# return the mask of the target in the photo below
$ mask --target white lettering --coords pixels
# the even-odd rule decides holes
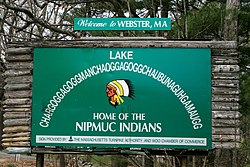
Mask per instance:
[[[110,59],[128,59],[132,60],[133,59],[132,55],[133,57],[133,51],[117,51],[113,56],[113,52],[111,51],[110,51]]]

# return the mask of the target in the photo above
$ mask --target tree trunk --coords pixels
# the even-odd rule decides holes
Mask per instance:
[[[170,7],[168,6],[170,6],[170,2],[168,1],[166,1],[160,0],[161,17],[164,18],[168,18],[168,12]],[[161,34],[160,35],[167,38],[168,34],[168,31],[161,31]]]
[[[224,25],[224,40],[230,41],[232,40],[237,41],[237,30],[238,22],[237,24],[238,16],[238,11],[240,4],[240,0],[227,0],[226,7],[226,13]]]
[[[226,5],[226,12],[224,26],[224,40],[229,41],[237,41],[238,37],[238,12],[240,5],[240,0],[227,0]],[[237,148],[233,148],[235,149],[232,149],[232,167],[237,167]]]
[[[86,3],[86,9],[85,16],[86,18],[90,18],[91,16],[91,2],[88,1],[90,0],[87,0]]]
[[[184,15],[184,38],[187,39],[188,37],[188,19],[187,10],[188,4],[188,0],[183,0]]]
[[[177,39],[180,39],[181,37],[181,28],[180,30],[181,25],[180,20],[180,16],[178,15],[179,13],[179,6],[178,8],[179,4],[179,0],[176,0],[175,4],[176,3],[175,7],[176,5],[176,14],[177,12],[176,16],[177,30]]]

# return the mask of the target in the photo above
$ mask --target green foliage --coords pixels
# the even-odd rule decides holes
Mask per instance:
[[[240,61],[241,70],[240,85],[241,94],[240,95],[240,102],[241,108],[240,110],[243,115],[242,116],[242,122],[241,120],[242,125],[243,133],[250,133],[250,66],[249,68],[250,62],[250,47],[240,47],[239,49],[241,54]]]
[[[193,10],[188,12],[188,19],[187,17],[188,23],[188,38],[191,39],[205,39],[209,38],[209,39],[213,38],[214,39],[221,40],[222,37],[221,37],[225,12],[224,8],[226,8],[220,4],[216,2],[211,2],[213,3],[208,4],[200,9],[198,10]],[[180,20],[180,25],[178,25],[176,21],[174,22],[173,29],[170,33],[170,36],[172,36],[172,38],[177,38],[178,30],[179,32],[181,27],[181,32],[183,35],[184,20],[184,16],[182,16]],[[178,29],[179,26],[179,31]]]
[[[193,39],[200,38],[204,38],[207,36],[212,36],[216,38],[221,38],[222,24],[224,16],[224,12],[221,8],[221,5],[218,3],[212,3],[204,7],[200,10],[191,13],[188,18],[188,22],[189,22],[188,26],[189,34],[190,38],[195,38]]]
[[[101,156],[93,155],[92,158],[92,163],[97,166],[102,167],[107,167],[111,166],[111,156]]]
[[[250,167],[249,156],[250,158],[250,44],[249,40],[250,32],[250,4],[245,3],[247,4],[242,3],[241,6],[239,14],[238,25],[238,29],[239,43],[240,63],[239,63],[241,71],[240,76],[240,104],[241,106],[240,111],[242,115],[241,120],[242,139],[242,143],[241,148],[239,153],[241,158],[240,159],[240,163],[245,167]]]
[[[248,158],[241,158],[244,157],[250,157],[250,67],[249,69],[250,61],[250,47],[246,46],[243,47],[239,47],[240,55],[240,62],[239,64],[241,68],[240,81],[240,104],[241,106],[240,111],[242,115],[241,120],[242,139],[241,151],[239,152],[241,159],[241,163],[246,165],[244,166],[249,166],[249,162],[246,161],[250,159]]]
[[[16,165],[14,164],[7,164],[7,167],[16,167]]]
[[[240,10],[239,15],[239,19],[238,34],[240,38],[240,43],[243,44],[250,45],[250,3],[245,3],[247,4],[242,4]]]
[[[111,158],[111,162],[112,162],[111,166],[114,167],[127,167],[128,165],[128,159],[125,157],[121,155],[112,155]]]

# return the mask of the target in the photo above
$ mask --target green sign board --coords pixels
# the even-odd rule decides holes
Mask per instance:
[[[74,30],[171,30],[171,19],[169,18],[75,18],[74,21]]]
[[[94,147],[151,148],[203,149],[211,149],[211,63],[210,49],[204,48],[34,48],[33,88],[32,97],[32,131],[31,146],[70,146]]]

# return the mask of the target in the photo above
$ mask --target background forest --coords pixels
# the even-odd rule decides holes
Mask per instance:
[[[207,156],[190,156],[186,158],[188,166],[228,166],[250,167],[250,0],[146,0],[0,0],[0,41],[1,69],[4,70],[5,62],[5,51],[9,42],[17,42],[51,40],[76,40],[90,37],[117,37],[121,36],[136,37],[163,37],[169,40],[212,40],[217,41],[230,40],[234,40],[238,41],[238,47],[240,58],[239,64],[241,68],[240,75],[240,88],[241,92],[240,99],[242,119],[241,124],[242,143],[240,149],[226,150],[214,150]],[[132,17],[139,18],[156,17],[161,18],[168,17],[172,19],[172,30],[167,32],[163,31],[90,31],[86,32],[82,31],[73,31],[73,19],[77,17],[98,17],[102,18],[109,17]],[[166,156],[161,157],[149,156],[142,160],[141,158],[130,156],[126,157],[120,156],[113,156],[108,158],[87,156],[82,158],[99,164],[99,166],[114,166],[120,167],[132,164],[135,166],[168,166],[181,166],[180,157]],[[66,164],[71,155],[66,156],[61,156],[61,165]],[[0,123],[3,121],[0,116]],[[2,88],[4,83],[1,81]]]

